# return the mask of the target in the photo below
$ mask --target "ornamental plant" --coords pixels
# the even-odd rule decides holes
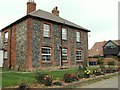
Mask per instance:
[[[51,75],[45,75],[44,80],[45,87],[46,86],[51,86],[52,84],[52,80],[53,82],[52,77]]]
[[[42,72],[37,72],[35,76],[35,79],[37,83],[44,84],[44,78],[46,74]]]
[[[64,82],[68,83],[72,83],[74,81],[78,81],[79,80],[77,76],[73,74],[64,74],[64,79],[63,77]]]
[[[105,75],[105,71],[106,73],[105,69],[96,68],[94,69],[93,70],[93,75],[97,76],[101,75]]]
[[[76,76],[81,79],[84,78],[84,72],[86,69],[85,65],[83,64],[84,63],[80,64],[77,71],[76,72]]]
[[[90,76],[90,70],[85,70],[84,72],[84,76],[85,78],[89,78]]]

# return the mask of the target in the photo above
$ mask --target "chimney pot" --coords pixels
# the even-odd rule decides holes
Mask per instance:
[[[27,3],[27,14],[32,13],[30,12],[36,11],[36,2],[35,4],[34,0],[29,0]]]
[[[58,16],[59,16],[59,11],[57,5],[54,9],[53,7],[52,13]]]

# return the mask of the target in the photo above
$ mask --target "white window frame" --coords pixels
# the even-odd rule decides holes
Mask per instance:
[[[63,40],[67,40],[67,29],[66,28],[62,28],[62,38]]]
[[[8,42],[8,32],[5,32],[4,35],[4,42]]]
[[[67,62],[68,58],[68,49],[66,48],[62,48],[62,59],[63,62]],[[65,60],[63,60],[63,56],[67,57],[67,59]],[[64,53],[63,54],[64,50],[66,50],[66,53]]]
[[[4,51],[3,55],[5,56],[2,58],[7,59],[8,54],[7,51]]]
[[[50,51],[50,53],[46,53],[46,54],[41,52],[42,54],[42,62],[51,62],[51,48],[49,47],[42,47],[42,49],[45,48],[45,49],[49,49]],[[43,59],[43,55],[46,56],[44,55],[49,56],[50,56],[50,60],[45,59],[44,61]]]
[[[76,50],[76,61],[79,61],[77,62],[82,61],[82,56],[82,50]],[[81,53],[81,54],[78,54],[77,56],[77,51],[80,51]],[[81,57],[81,59],[77,60],[77,57]]]
[[[81,39],[80,32],[77,31],[76,34],[76,41],[78,42],[82,41],[79,39]]]
[[[44,23],[43,26],[43,36],[46,37],[50,37],[50,32],[51,28],[50,24],[48,24]],[[49,28],[44,27],[46,26],[49,26]]]

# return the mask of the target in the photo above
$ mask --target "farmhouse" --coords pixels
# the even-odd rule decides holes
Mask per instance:
[[[81,62],[85,62],[87,61],[88,53],[88,34],[89,30],[84,28],[69,21],[60,17],[59,15],[60,11],[59,12],[58,7],[53,8],[52,12],[47,12],[40,9],[36,10],[36,4],[33,0],[29,0],[27,3],[27,15],[14,22],[2,29],[2,33],[4,46],[4,53],[6,54],[4,60],[4,65],[10,68],[16,69],[19,70],[32,70],[37,69],[52,68],[58,66],[75,66],[81,63]]]

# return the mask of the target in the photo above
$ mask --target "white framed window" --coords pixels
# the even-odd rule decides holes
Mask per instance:
[[[67,49],[66,48],[62,48],[62,58],[63,62],[66,62],[67,60]]]
[[[43,30],[43,36],[46,37],[50,37],[50,25],[48,24],[44,24],[43,28],[44,32]]]
[[[4,57],[2,58],[7,59],[7,51],[4,51],[4,55],[3,53]]]
[[[67,40],[67,32],[66,28],[62,28],[62,38],[63,40]]]
[[[45,61],[51,61],[51,48],[49,47],[42,47],[42,59],[43,63]]]
[[[8,42],[8,32],[5,32],[4,37],[4,42]]]
[[[82,61],[82,51],[80,50],[76,50],[76,61]]]
[[[76,32],[76,41],[79,42],[80,42],[80,37],[81,39],[80,35],[80,32]]]

